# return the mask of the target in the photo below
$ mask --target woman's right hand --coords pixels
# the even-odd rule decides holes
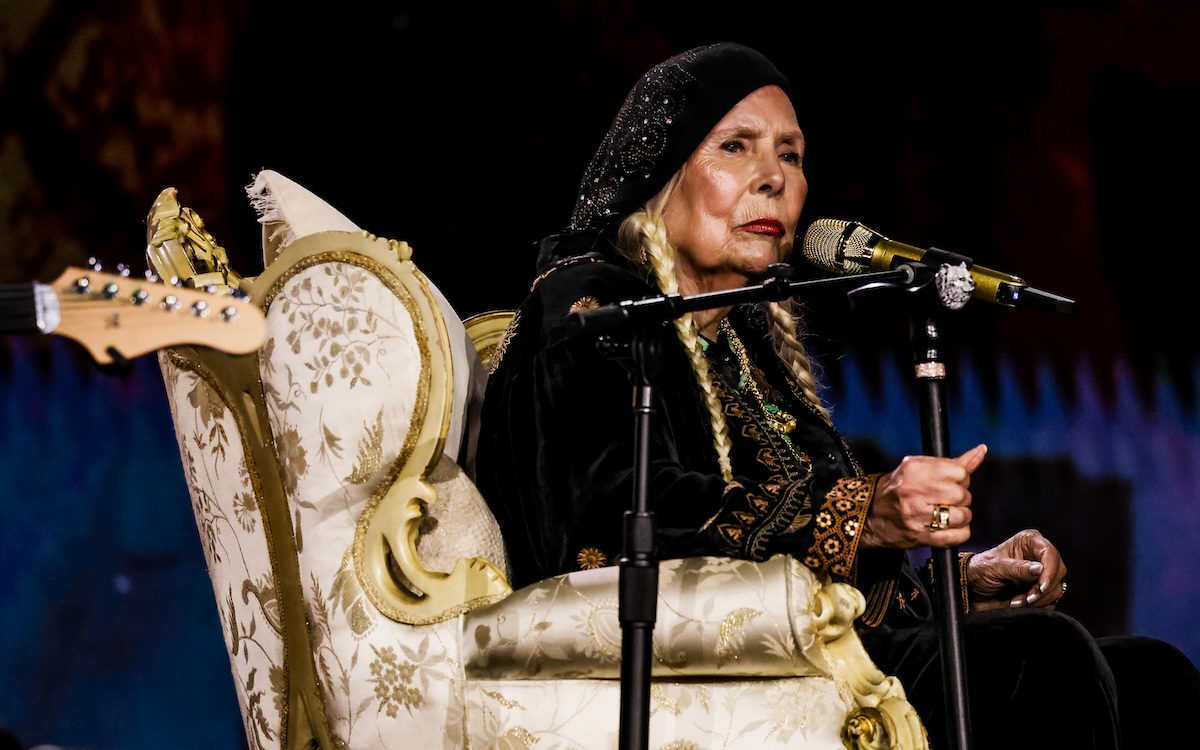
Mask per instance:
[[[880,478],[866,519],[860,544],[864,547],[912,548],[921,546],[952,547],[965,543],[970,538],[970,525],[972,518],[970,484],[971,475],[982,462],[988,448],[982,443],[956,458],[943,458],[928,456],[906,456],[896,469]],[[937,516],[938,506],[947,506],[948,522],[944,528],[930,528]]]

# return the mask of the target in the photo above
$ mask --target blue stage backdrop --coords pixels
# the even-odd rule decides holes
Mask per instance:
[[[73,341],[57,338],[32,345],[14,338],[6,349],[6,369],[0,377],[0,632],[0,726],[8,726],[27,747],[44,744],[75,750],[145,750],[242,747],[245,742],[227,655],[156,359],[152,354],[137,358],[128,372],[107,374],[88,364]]]

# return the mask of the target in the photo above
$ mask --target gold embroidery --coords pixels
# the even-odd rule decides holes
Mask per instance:
[[[722,536],[735,546],[740,546],[744,533],[743,529],[732,524],[721,524],[717,526]]]
[[[714,650],[719,662],[728,657],[738,659],[738,653],[744,642],[744,625],[760,616],[762,612],[758,610],[742,607],[731,612],[720,622],[718,642]]]
[[[744,511],[735,511],[732,515],[738,521],[746,525],[751,525],[756,521],[758,516]]]
[[[868,589],[863,591],[866,601],[866,608],[858,621],[867,627],[876,627],[881,623],[890,605],[896,584],[893,578],[872,584]]]
[[[720,321],[719,328],[726,336],[729,345],[738,360],[741,376],[739,387],[745,387],[752,395],[770,425],[781,434],[786,435],[793,431],[797,423],[795,417],[775,404],[768,402],[759,387],[756,375],[744,346],[725,317]]]
[[[589,295],[581,298],[571,305],[569,309],[569,313],[575,313],[595,309],[599,307],[599,302],[595,297]]]
[[[514,727],[505,732],[501,739],[507,740],[499,743],[499,747],[531,747],[539,742],[539,738],[531,732],[523,727]]]
[[[718,391],[728,423],[732,426],[740,425],[739,433],[747,442],[758,446],[753,460],[769,472],[764,478],[765,483],[785,486],[797,481],[804,481],[812,476],[812,463],[807,454],[797,449],[787,436],[771,428],[761,429],[765,422],[769,424],[764,413],[756,408],[748,408],[744,400],[749,397],[729,387],[715,371],[710,381]]]
[[[489,375],[494,374],[501,362],[512,339],[515,335],[520,318],[520,312],[518,309],[514,314],[508,325],[502,333],[498,341],[491,352],[486,355],[485,359]]]
[[[581,549],[577,555],[577,562],[581,570],[586,570],[595,569],[603,567],[607,564],[607,556],[600,549],[593,547],[586,547]]]
[[[827,496],[823,509],[818,512],[814,526],[814,541],[805,560],[805,564],[816,569],[827,569],[834,575],[849,578],[852,573],[860,528],[869,506],[877,476],[869,477],[853,477],[839,480]]]
[[[374,425],[368,428],[364,424],[364,433],[358,447],[358,462],[352,469],[351,473],[344,481],[350,484],[361,484],[367,481],[378,471],[382,464],[382,449],[384,436],[383,419],[383,411],[381,407],[376,416]],[[322,425],[324,435],[327,443],[332,446],[336,446],[339,440],[336,436],[331,433],[327,425]]]
[[[804,482],[812,476],[812,463],[805,454],[796,450],[786,437],[774,429],[757,427],[764,418],[758,408],[746,408],[745,396],[730,388],[715,371],[712,380],[731,426],[741,425],[741,436],[757,445],[755,461],[769,471],[758,491],[735,483],[727,485],[725,494],[727,501],[735,504],[737,511],[722,513],[717,530],[721,538],[733,547],[726,554],[751,560],[762,559],[769,542],[774,536],[791,527],[802,516],[805,524],[812,516],[812,501]],[[740,493],[741,507],[736,499],[731,499],[731,492]]]
[[[676,717],[682,715],[684,709],[679,703],[669,698],[665,690],[658,683],[651,686],[651,695],[657,704]]]
[[[526,708],[523,705],[516,701],[505,698],[503,695],[496,691],[481,689],[482,693],[495,701],[504,707],[508,709],[518,708],[522,709]]]

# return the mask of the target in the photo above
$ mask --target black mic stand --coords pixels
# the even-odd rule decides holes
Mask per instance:
[[[635,472],[632,510],[625,512],[622,555],[619,561],[619,620],[622,631],[620,734],[622,748],[647,749],[649,741],[648,728],[653,629],[656,621],[658,566],[654,554],[654,520],[648,506],[648,476],[650,431],[654,412],[652,382],[660,361],[658,336],[647,335],[647,328],[655,323],[643,322],[635,327],[626,343],[604,336],[596,342],[602,353],[620,362],[625,368],[634,390],[634,460]]]
[[[909,296],[909,330],[920,409],[922,442],[925,455],[947,458],[950,454],[945,391],[946,368],[942,357],[943,343],[939,327],[941,312],[949,307],[940,298],[931,274],[925,270],[922,283],[914,285],[872,285],[894,290],[894,296]],[[963,604],[957,560],[957,548],[931,547],[936,603],[949,750],[970,750],[971,744],[968,693],[960,617]],[[853,304],[854,296],[869,288],[865,287],[848,293]]]
[[[621,750],[646,750],[649,745],[649,706],[653,652],[652,636],[656,618],[659,564],[654,555],[654,517],[648,506],[649,448],[653,408],[653,379],[660,361],[659,336],[650,328],[694,310],[731,306],[743,302],[786,299],[804,290],[836,290],[884,281],[913,282],[917,275],[909,265],[896,270],[796,282],[790,280],[792,268],[782,264],[760,285],[690,296],[664,295],[613,304],[571,314],[569,321],[574,330],[598,333],[597,346],[601,353],[623,365],[634,389],[634,486],[632,510],[626,511],[622,555],[619,561],[619,620],[622,630],[621,696],[619,732]],[[624,339],[613,335],[617,331],[625,334]]]
[[[968,694],[960,618],[963,606],[957,562],[957,548],[931,547],[935,588],[937,595],[943,681],[947,714],[947,728],[951,750],[968,750],[971,746]],[[945,457],[950,455],[945,393],[946,368],[942,358],[942,347],[938,317],[933,312],[924,315],[914,314],[910,322],[910,332],[921,413],[922,445],[926,455]]]

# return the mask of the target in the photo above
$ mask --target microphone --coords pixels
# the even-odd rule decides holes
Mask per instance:
[[[897,242],[857,222],[823,218],[814,221],[805,234],[803,248],[804,258],[817,267],[838,274],[857,274],[872,270],[891,270],[903,265],[913,263],[946,267],[963,266],[970,279],[963,279],[971,297],[1010,307],[1029,307],[1057,312],[1070,312],[1075,304],[1073,300],[1030,287],[1023,278],[974,264],[971,258],[936,248],[923,249]]]

